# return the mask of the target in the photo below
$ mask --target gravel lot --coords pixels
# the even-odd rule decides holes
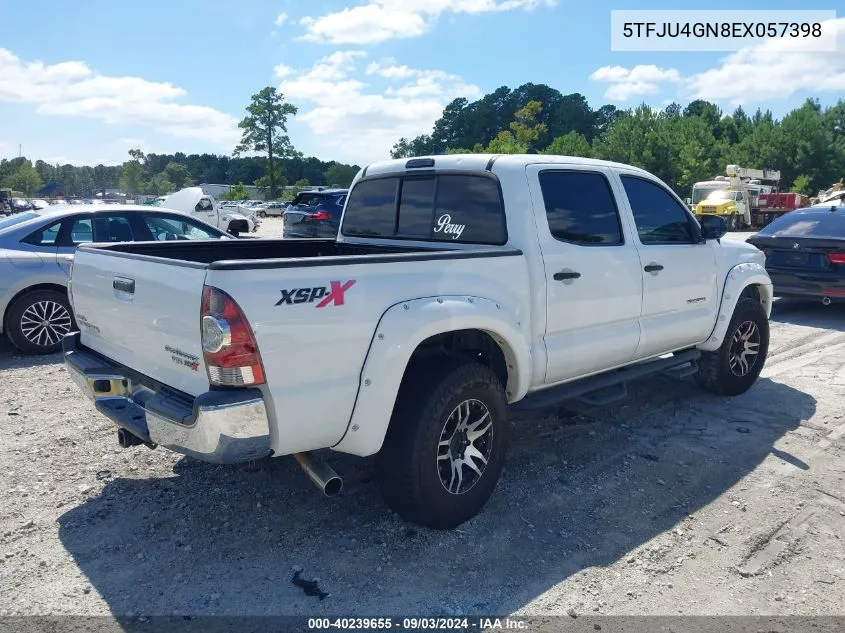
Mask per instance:
[[[407,526],[384,508],[372,480],[372,462],[335,454],[325,455],[346,480],[344,494],[332,500],[322,499],[292,459],[282,458],[236,467],[206,465],[162,450],[118,449],[113,425],[98,415],[70,382],[58,357],[20,357],[0,341],[0,491],[0,614],[276,614],[341,615],[466,613],[727,615],[736,614],[845,615],[845,308],[777,301],[773,312],[771,353],[761,381],[746,395],[729,400],[704,394],[691,382],[659,377],[633,384],[627,400],[604,409],[573,404],[513,417],[513,442],[501,484],[481,515],[455,532],[439,532]],[[290,583],[296,566],[330,595],[321,601]],[[267,218],[260,233],[273,235],[281,221]]]

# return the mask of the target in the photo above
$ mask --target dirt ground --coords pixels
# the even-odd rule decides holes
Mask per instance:
[[[322,499],[292,459],[281,458],[235,467],[208,465],[161,450],[118,448],[115,430],[70,383],[59,357],[20,357],[0,341],[0,614],[211,614],[384,615],[488,613],[602,615],[844,615],[845,603],[845,308],[777,301],[773,315],[771,353],[760,382],[746,394],[733,400],[704,394],[690,381],[657,376],[631,385],[628,399],[603,409],[574,404],[513,416],[513,440],[502,482],[481,515],[455,532],[440,532],[409,526],[385,510],[373,482],[371,461],[329,453],[324,455],[345,479],[345,490],[337,499]],[[324,599],[308,595],[290,581],[296,567],[330,595]],[[262,234],[279,221],[267,219]]]

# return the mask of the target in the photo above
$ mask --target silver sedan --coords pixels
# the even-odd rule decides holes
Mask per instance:
[[[28,211],[0,219],[0,333],[5,333],[12,344],[24,353],[45,354],[60,351],[63,336],[75,328],[73,313],[67,295],[68,278],[74,251],[79,244],[90,242],[120,242],[135,241],[236,239],[222,231],[185,214],[156,207],[100,204],[53,207],[43,210]]]

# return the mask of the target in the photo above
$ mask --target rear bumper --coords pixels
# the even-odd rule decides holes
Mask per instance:
[[[775,296],[788,297],[822,298],[827,297],[834,301],[839,300],[845,300],[845,278],[841,274],[821,273],[803,273],[782,271],[770,268],[769,273],[772,280]]]
[[[257,389],[243,389],[228,391],[209,391],[194,398],[167,388],[99,355],[79,344],[79,332],[66,335],[63,344],[65,364],[71,378],[94,403],[97,410],[122,428],[149,444],[155,444],[206,462],[222,464],[238,463],[266,457],[271,454],[268,415],[261,392]]]

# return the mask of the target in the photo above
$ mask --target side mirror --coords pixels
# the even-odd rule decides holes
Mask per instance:
[[[702,232],[702,237],[706,240],[717,240],[724,236],[727,232],[727,222],[723,217],[715,215],[702,215],[700,221]]]

